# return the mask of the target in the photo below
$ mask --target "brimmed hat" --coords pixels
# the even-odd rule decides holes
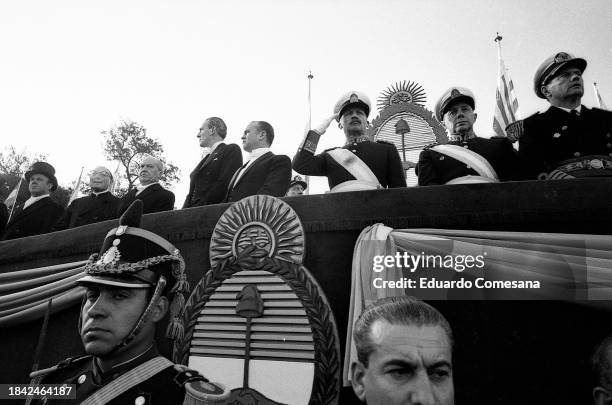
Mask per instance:
[[[570,54],[565,52],[559,52],[547,58],[538,68],[534,76],[534,90],[537,96],[544,99],[546,98],[541,91],[541,87],[546,84],[556,76],[561,69],[568,66],[573,66],[578,68],[582,73],[586,69],[587,63],[585,59],[577,58]]]
[[[182,334],[182,322],[178,316],[189,293],[189,285],[184,272],[185,266],[184,261],[179,251],[169,242],[155,233],[139,228],[143,206],[142,201],[136,199],[119,220],[119,226],[109,231],[106,236],[99,254],[92,255],[84,268],[85,276],[77,280],[77,284],[84,285],[92,284],[123,288],[154,288],[155,292],[153,300],[166,295],[170,301],[171,322],[168,331],[169,337],[176,337],[176,332]]]
[[[349,91],[342,96],[337,102],[334,108],[334,114],[338,114],[338,119],[340,119],[344,113],[346,109],[350,107],[359,106],[363,109],[366,114],[366,118],[368,116],[371,108],[371,104],[370,100],[368,96],[362,92],[358,91]]]
[[[306,182],[302,180],[301,176],[297,175],[291,181],[289,185],[289,188],[293,187],[295,185],[301,185],[305,191],[307,188],[307,184]]]
[[[461,101],[465,102],[473,108],[471,109],[475,109],[475,98],[473,94],[469,89],[461,87],[452,87],[445,91],[437,102],[435,108],[436,118],[440,121],[442,121],[445,113],[451,104],[456,102]]]
[[[51,189],[51,193],[57,189],[58,184],[57,180],[55,176],[55,171],[54,167],[50,164],[46,162],[41,161],[33,163],[29,170],[25,174],[25,178],[28,183],[32,175],[37,174],[41,174],[47,177],[53,185]]]

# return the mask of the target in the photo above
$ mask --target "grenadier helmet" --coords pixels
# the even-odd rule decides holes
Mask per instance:
[[[53,184],[50,191],[52,192],[56,190],[58,185],[57,180],[55,176],[55,171],[54,167],[50,164],[44,161],[40,161],[32,164],[28,171],[26,171],[25,176],[26,181],[29,183],[31,176],[35,174],[41,174],[47,177],[52,184]]]
[[[450,106],[454,103],[459,101],[464,102],[471,106],[472,109],[475,109],[475,98],[473,93],[469,89],[461,87],[451,87],[445,91],[436,103],[435,108],[436,118],[442,123],[444,115]]]
[[[546,98],[541,91],[541,87],[545,85],[557,75],[562,68],[572,66],[578,68],[582,73],[586,69],[587,63],[585,59],[577,58],[570,54],[565,52],[559,52],[547,58],[537,69],[534,78],[534,91],[538,97],[544,99]]]
[[[371,103],[369,97],[365,93],[358,91],[353,90],[346,93],[338,100],[334,108],[334,114],[338,114],[338,120],[340,120],[345,111],[350,107],[359,106],[363,109],[367,118],[371,109]]]
[[[91,255],[84,269],[85,276],[77,280],[78,285],[89,285],[93,284],[127,288],[149,288],[154,289],[150,302],[130,333],[115,349],[124,346],[136,335],[148,316],[150,310],[161,296],[166,296],[170,302],[170,320],[166,333],[167,337],[173,339],[182,337],[184,330],[180,313],[189,294],[189,285],[185,273],[185,264],[179,250],[161,236],[140,227],[143,205],[140,200],[135,200],[119,220],[119,226],[110,230],[104,239],[100,253]]]

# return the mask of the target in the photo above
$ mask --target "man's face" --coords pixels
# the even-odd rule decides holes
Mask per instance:
[[[40,174],[34,174],[30,177],[29,186],[29,190],[32,197],[38,197],[44,195],[49,194],[53,184],[47,176]]]
[[[393,325],[381,319],[372,324],[371,337],[376,349],[370,354],[368,368],[360,363],[353,364],[352,370],[353,387],[358,397],[369,405],[454,405],[454,391],[452,369],[452,355],[449,339],[441,326],[423,326]]]
[[[584,93],[582,74],[579,68],[572,67],[568,67],[559,71],[555,77],[547,83],[543,92],[549,100],[561,101],[566,100],[569,98],[577,97],[581,98]]]
[[[291,187],[290,187],[287,193],[287,196],[299,196],[303,195],[304,191],[304,190],[301,184],[297,184]]]
[[[242,138],[241,136],[243,148],[246,152],[250,152],[255,149],[260,147],[261,139],[263,135],[261,130],[260,130],[255,122],[251,122],[247,127],[244,132]]]
[[[206,120],[201,126],[197,135],[201,147],[211,147],[214,142],[213,141],[212,137],[214,129],[209,127],[209,120]]]
[[[99,285],[92,285],[87,287],[85,303],[82,309],[81,337],[86,353],[99,357],[103,357],[116,347],[131,331],[147,306],[147,289],[122,288]],[[135,338],[126,347],[126,351],[142,344],[153,324],[149,319]]]
[[[453,134],[464,134],[473,130],[473,126],[476,119],[477,115],[469,104],[461,101],[460,102],[452,103],[445,113],[443,119],[445,127]]]
[[[99,192],[106,191],[110,187],[111,179],[107,172],[103,170],[97,168],[92,171],[90,175],[90,180],[89,184],[91,189],[95,192]]]
[[[347,109],[342,116],[342,125],[346,135],[357,136],[365,135],[367,126],[367,117],[364,110],[360,107],[356,106]]]
[[[139,178],[141,185],[145,185],[157,182],[159,181],[161,176],[161,172],[159,168],[155,159],[149,157],[144,159],[140,165]]]

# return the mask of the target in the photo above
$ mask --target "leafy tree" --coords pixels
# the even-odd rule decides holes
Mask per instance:
[[[167,161],[163,156],[163,147],[158,140],[147,136],[146,129],[141,125],[133,121],[124,121],[107,131],[101,131],[105,138],[104,151],[107,159],[119,162],[121,174],[116,176],[115,194],[122,195],[135,186],[138,178],[138,167],[143,157],[147,155],[151,155],[161,160],[165,166],[165,172],[163,173],[160,181],[166,187],[170,187],[179,181],[178,175],[180,174],[178,167]]]

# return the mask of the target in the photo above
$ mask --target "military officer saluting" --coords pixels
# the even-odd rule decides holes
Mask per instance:
[[[473,126],[477,116],[475,112],[475,97],[470,90],[459,87],[454,87],[447,90],[436,103],[435,112],[438,120],[442,122],[449,133],[451,141],[447,144],[438,144],[425,149],[420,154],[416,170],[419,186],[433,185],[492,182],[511,180],[516,177],[517,165],[517,157],[510,141],[506,138],[493,138],[489,139],[477,137],[474,132]]]
[[[143,204],[137,199],[121,218],[119,226],[109,231],[103,243],[100,256],[93,255],[84,267],[85,275],[76,282],[86,288],[85,297],[82,304],[79,331],[87,355],[66,360],[51,368],[32,373],[32,383],[53,384],[74,384],[76,388],[76,400],[42,399],[35,403],[65,404],[69,403],[88,404],[210,404],[228,395],[222,385],[210,383],[195,371],[174,364],[158,354],[155,342],[156,325],[170,312],[167,336],[173,338],[183,330],[179,310],[189,292],[189,286],[184,273],[184,262],[178,250],[163,238],[139,227]]]
[[[297,172],[304,175],[327,176],[331,192],[366,190],[381,188],[406,187],[406,182],[403,167],[397,150],[393,144],[382,141],[372,141],[367,134],[368,117],[371,107],[370,99],[363,93],[356,91],[350,91],[341,97],[335,106],[333,115],[324,121],[316,128],[307,132],[306,136],[293,160],[293,169]],[[347,140],[343,147],[329,149],[318,155],[314,155],[320,138],[335,118],[341,123]]]
[[[553,179],[604,176],[612,176],[612,112],[595,108],[590,109],[581,104],[581,99],[584,93],[584,87],[582,75],[587,65],[586,60],[564,52],[559,52],[545,60],[537,70],[534,79],[534,89],[537,96],[548,101],[551,107],[544,113],[537,113],[521,121],[511,124],[507,129],[508,136],[518,140],[521,165],[526,179]]]

